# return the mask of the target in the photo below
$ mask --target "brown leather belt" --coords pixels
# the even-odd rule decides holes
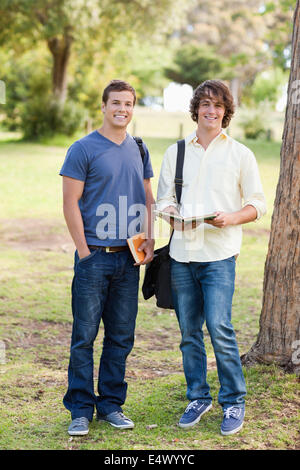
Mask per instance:
[[[89,245],[87,246],[91,249],[97,250],[101,250],[107,252],[118,252],[125,251],[129,249],[127,245],[119,246],[115,246],[109,247],[99,246]]]

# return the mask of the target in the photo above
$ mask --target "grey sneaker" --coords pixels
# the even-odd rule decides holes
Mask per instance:
[[[71,423],[68,429],[68,434],[72,436],[77,436],[84,435],[88,434],[89,430],[89,422],[87,418],[85,417],[81,417],[79,418],[75,418]]]
[[[133,421],[126,417],[123,413],[119,411],[116,411],[104,416],[100,415],[97,411],[97,418],[95,418],[99,421],[105,421],[112,425],[113,426],[120,429],[130,429],[134,427],[134,425]]]

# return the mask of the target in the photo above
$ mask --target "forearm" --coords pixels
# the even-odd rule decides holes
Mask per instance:
[[[232,213],[232,225],[240,225],[254,221],[257,217],[257,212],[254,206],[250,205],[246,205],[240,210]]]
[[[147,219],[146,232],[146,237],[149,239],[153,239],[154,237],[154,219],[155,219],[154,215],[153,210],[155,207],[155,201],[153,197],[146,200]]]
[[[73,240],[77,250],[80,258],[88,255],[90,252],[89,248],[88,248],[84,232],[84,227],[82,218],[78,203],[78,201],[72,200],[66,200],[63,205],[63,209],[64,215],[69,232]]]
[[[216,218],[205,222],[218,228],[222,228],[233,225],[241,225],[250,222],[254,221],[257,217],[257,212],[254,206],[246,205],[241,210],[234,212],[229,213],[223,212],[216,212]]]
[[[146,204],[146,215],[145,226],[146,238],[149,239],[153,239],[154,229],[154,217],[153,210],[155,207],[155,200],[153,196],[150,180],[145,180],[144,183],[145,188]]]

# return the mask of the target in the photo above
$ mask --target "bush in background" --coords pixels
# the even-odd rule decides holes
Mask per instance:
[[[257,113],[256,115],[243,118],[240,123],[240,127],[243,129],[244,135],[246,139],[254,139],[263,138],[267,136],[267,130],[264,125],[261,118]]]
[[[46,136],[51,136],[57,133],[68,135],[72,135],[81,125],[86,113],[82,105],[78,104],[76,97],[67,100],[66,104],[61,104],[54,99],[52,92],[52,86],[50,78],[51,61],[45,51],[41,48],[34,51],[29,51],[20,57],[16,57],[12,54],[0,52],[0,62],[5,63],[1,77],[6,84],[6,104],[3,106],[4,118],[1,124],[6,129],[12,131],[22,131],[25,139],[35,139]]]
[[[77,129],[81,126],[84,116],[84,111],[80,106],[73,102],[68,101],[64,104],[61,104],[51,98],[37,96],[39,97],[34,97],[24,103],[20,111],[20,126],[24,133],[24,139],[37,139],[41,137],[55,135],[53,134],[60,133],[69,136],[74,134]]]

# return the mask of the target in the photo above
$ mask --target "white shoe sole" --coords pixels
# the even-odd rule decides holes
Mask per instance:
[[[233,430],[229,431],[222,431],[222,427],[221,430],[221,434],[225,436],[227,435],[231,435],[236,433],[240,431],[242,429],[244,422],[245,421],[243,421],[240,426]],[[244,413],[244,418],[245,416],[245,411]]]
[[[229,431],[222,431],[222,428],[221,430],[221,434],[225,436],[234,434],[238,432],[242,429],[243,425],[243,422],[241,425],[233,430]]]
[[[68,434],[71,436],[76,436],[87,435],[89,431],[90,430],[85,430],[87,431],[68,431]]]
[[[210,404],[193,422],[187,424],[183,424],[179,422],[178,425],[179,427],[184,428],[188,428],[193,426],[197,424],[200,420],[202,416],[212,408],[212,404]]]

